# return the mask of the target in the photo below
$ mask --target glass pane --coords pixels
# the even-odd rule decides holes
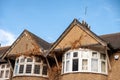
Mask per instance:
[[[35,65],[34,68],[34,73],[36,74],[40,74],[40,65]]]
[[[101,54],[100,58],[101,56],[101,59],[106,60],[106,54]]]
[[[32,65],[26,65],[26,73],[31,73]]]
[[[17,59],[16,63],[20,62],[19,61],[19,59]]]
[[[9,70],[6,70],[5,77],[5,78],[9,78]]]
[[[15,69],[15,74],[17,74],[18,70],[18,64],[16,64]]]
[[[66,55],[66,59],[69,59],[70,57],[70,53],[67,53]]]
[[[26,60],[23,58],[19,60],[21,61],[20,62],[22,63]]]
[[[3,69],[0,73],[0,78],[3,78],[4,77],[4,73]]]
[[[65,58],[65,55],[63,55],[62,59],[64,62]]]
[[[105,62],[102,61],[101,64],[101,72],[106,72],[106,67],[105,64],[106,66]]]
[[[2,69],[5,68],[5,65],[2,65],[1,67]]]
[[[27,58],[27,62],[32,62],[32,58]]]
[[[83,59],[82,62],[82,70],[88,70],[88,60],[87,59]]]
[[[98,59],[92,59],[91,62],[91,70],[97,72],[98,72]]]
[[[78,57],[78,52],[74,52],[73,55],[73,57]]]
[[[63,74],[64,72],[65,62],[63,62],[62,69]]]
[[[9,66],[11,65],[7,64],[7,68],[11,67]]]
[[[41,58],[37,57],[36,57],[35,61],[37,62],[41,62]]]
[[[92,52],[92,56],[93,58],[97,58],[97,52]]]
[[[66,71],[69,71],[70,61],[66,61]]]
[[[82,52],[81,55],[82,58],[88,58],[88,52]]]
[[[24,67],[24,65],[20,65],[19,72],[19,73],[23,73]]]
[[[42,76],[43,75],[47,75],[47,66],[43,66]]]
[[[73,71],[78,71],[78,59],[73,59],[72,70]]]

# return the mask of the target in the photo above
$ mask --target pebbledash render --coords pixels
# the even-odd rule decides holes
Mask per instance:
[[[40,38],[27,30],[24,30],[12,45],[8,46],[0,47],[0,80],[120,80],[120,33],[107,34],[99,36],[92,32],[89,27],[87,23],[83,21],[81,22],[80,22],[76,19],[73,20],[73,21],[68,27],[54,43],[49,43],[46,41]]]

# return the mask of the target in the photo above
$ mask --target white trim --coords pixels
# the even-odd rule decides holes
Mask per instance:
[[[100,52],[88,49],[84,49],[80,48],[81,49],[76,49],[67,51],[64,55],[63,54],[64,60],[62,57],[62,74],[70,73],[79,72],[86,72],[95,73],[106,74],[107,75],[108,74],[107,67],[107,63],[106,54],[103,55],[105,55],[105,59],[103,59],[105,60],[101,59],[101,55],[104,53],[100,53]],[[94,71],[90,70],[93,68],[91,66],[93,65],[91,63],[92,59],[96,59],[97,60],[97,64],[98,68],[97,66],[98,71]],[[73,65],[72,67],[73,61],[73,59],[78,59],[78,70],[76,71],[72,71]],[[86,70],[82,70],[82,61],[83,59],[87,59],[88,62],[87,63],[88,69]],[[102,72],[101,69],[101,62],[104,61],[105,63],[105,72]],[[69,69],[68,70],[70,71],[66,71],[66,61],[70,60],[68,61],[70,61],[69,65]],[[77,57],[73,57],[73,53],[75,52],[78,52],[78,56]],[[68,59],[66,59],[66,54],[67,54],[70,53],[70,58]],[[96,56],[92,56],[93,52],[96,52],[97,55]],[[63,67],[63,63],[64,61],[64,65]]]

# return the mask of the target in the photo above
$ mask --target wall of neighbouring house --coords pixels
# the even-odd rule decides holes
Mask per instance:
[[[111,70],[109,70],[108,79],[109,80],[120,80],[120,52],[117,52],[115,53],[110,56]],[[117,60],[114,59],[115,54],[116,55],[119,55],[119,59]]]

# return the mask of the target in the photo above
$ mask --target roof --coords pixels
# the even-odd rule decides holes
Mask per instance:
[[[101,35],[100,37],[107,42],[114,48],[112,49],[120,49],[120,33],[115,33],[111,34]]]
[[[3,46],[5,47],[0,47],[0,58],[4,55],[2,54],[6,54],[4,53],[11,47],[9,46]]]
[[[40,48],[44,50],[48,50],[50,48],[51,44],[40,38],[34,34],[25,29],[15,41],[11,46],[7,52],[6,53],[5,55],[4,53],[2,58],[4,58],[11,50],[20,40],[24,35],[24,34],[28,34],[31,38],[33,42],[34,41],[36,45]]]
[[[51,44],[39,37],[32,33],[27,30],[24,31],[27,31],[32,38],[39,46],[40,47],[41,47],[45,50],[46,50],[50,49],[51,45]]]

